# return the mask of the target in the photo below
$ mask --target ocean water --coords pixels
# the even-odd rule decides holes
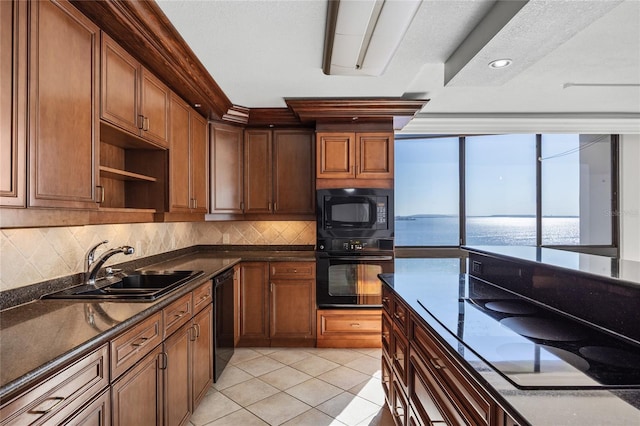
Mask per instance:
[[[467,217],[467,237],[466,244],[473,245],[536,245],[536,219],[532,217],[490,217]],[[459,222],[457,217],[418,217],[413,220],[395,220],[395,246],[459,246]],[[580,243],[579,217],[544,217],[543,222],[543,245],[575,245]]]

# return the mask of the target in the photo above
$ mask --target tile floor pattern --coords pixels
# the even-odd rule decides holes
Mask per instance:
[[[237,426],[269,425],[334,426],[393,426],[393,420],[384,400],[384,394],[380,381],[381,349],[269,348],[236,348],[234,355],[219,379],[211,388],[190,419],[190,424],[196,426]]]

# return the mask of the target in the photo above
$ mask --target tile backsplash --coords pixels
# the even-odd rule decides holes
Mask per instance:
[[[126,245],[134,246],[136,252],[132,258],[145,257],[195,245],[209,244],[262,245],[315,245],[315,221],[239,221],[234,222],[159,223],[99,225],[70,227],[7,229],[0,230],[0,291],[8,290],[84,271],[84,259],[86,251],[93,245],[104,240],[109,240],[108,248]],[[117,255],[108,260],[107,265],[133,260],[129,257]],[[97,252],[98,256],[104,249],[100,248]]]

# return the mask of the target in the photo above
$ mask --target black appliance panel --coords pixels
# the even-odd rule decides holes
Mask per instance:
[[[234,299],[233,269],[229,269],[221,274],[214,277],[214,380],[216,383],[234,353],[234,315],[233,311]]]
[[[385,252],[372,252],[351,254],[347,253],[317,253],[317,279],[316,286],[317,292],[316,296],[318,308],[355,308],[382,307],[382,284],[377,275],[383,273],[393,273],[394,260],[392,251]]]
[[[317,223],[318,239],[329,238],[393,238],[394,233],[393,198],[393,190],[389,189],[369,188],[344,188],[340,189],[325,189],[317,190]]]

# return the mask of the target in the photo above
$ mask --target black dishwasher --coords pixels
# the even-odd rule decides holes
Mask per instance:
[[[233,311],[234,297],[233,269],[230,269],[214,277],[214,350],[214,381],[216,383],[222,372],[234,353],[234,315]]]

